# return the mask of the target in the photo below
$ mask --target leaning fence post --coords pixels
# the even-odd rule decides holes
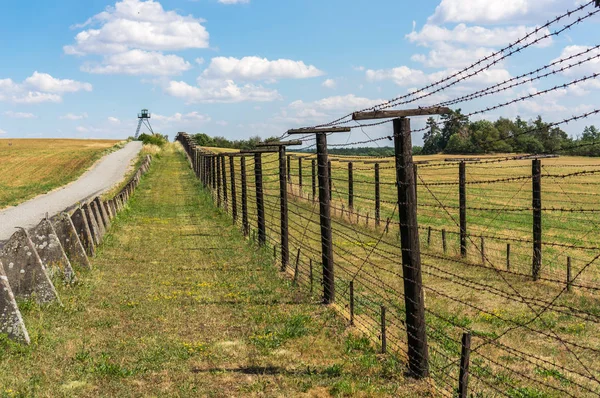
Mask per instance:
[[[225,155],[221,155],[220,159],[221,161],[222,179],[223,197],[223,202],[224,208],[227,213],[228,210],[228,198],[227,185],[226,170],[226,166]]]
[[[235,172],[234,157],[231,155],[229,155],[230,178],[231,182],[231,195],[232,213],[232,217],[235,224],[237,221],[237,202],[236,191]]]
[[[266,229],[264,207],[263,187],[262,170],[262,157],[260,152],[254,153],[255,167],[254,166],[255,174],[256,198],[257,213],[258,235],[258,239],[259,245],[264,246],[266,243]]]
[[[240,159],[241,169],[241,178],[242,200],[242,218],[243,232],[246,237],[249,235],[248,206],[247,208],[247,184],[246,163],[245,158],[243,155]]]
[[[459,382],[458,395],[459,398],[467,398],[468,396],[469,365],[470,361],[471,341],[471,332],[464,332],[462,338],[462,346],[460,364]]]
[[[353,175],[353,164],[352,162],[348,162],[348,203],[350,212],[353,212],[354,208],[354,204]]]
[[[376,163],[375,166],[375,216],[376,226],[379,226],[381,221],[380,214],[380,168],[379,163]]]
[[[533,209],[533,257],[532,272],[533,280],[537,280],[539,279],[542,262],[542,216],[541,177],[541,159],[535,159],[532,161]]]
[[[417,378],[427,377],[429,373],[427,339],[425,317],[424,298],[422,288],[422,280],[419,235],[417,213],[415,183],[413,167],[412,146],[410,121],[407,117],[393,120],[396,173],[402,255],[407,336],[408,346],[409,370]]]
[[[289,260],[289,242],[288,219],[288,208],[287,185],[286,170],[287,166],[286,157],[286,149],[283,145],[279,147],[279,171],[280,193],[280,223],[281,245],[281,271],[284,272],[288,266]]]
[[[466,206],[466,166],[464,161],[459,162],[459,203],[460,233],[460,249],[462,258],[467,256],[467,229]]]

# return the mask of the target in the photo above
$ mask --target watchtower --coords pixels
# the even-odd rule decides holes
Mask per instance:
[[[137,139],[139,135],[139,134],[142,124],[145,124],[148,128],[151,133],[154,134],[154,133],[150,124],[150,121],[151,115],[148,110],[149,109],[142,109],[141,113],[138,114],[139,123],[138,124],[135,136],[135,139]]]

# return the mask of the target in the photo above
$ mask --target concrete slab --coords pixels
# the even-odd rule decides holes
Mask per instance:
[[[94,240],[94,243],[96,247],[101,244],[101,240],[99,228],[93,208],[90,204],[85,204],[83,207],[84,212],[89,225],[92,236]]]
[[[59,240],[72,266],[90,269],[91,267],[84,247],[79,237],[71,218],[68,214],[64,213],[57,217],[53,225]]]
[[[100,212],[104,226],[105,230],[105,234],[110,228],[111,223],[110,220],[105,204],[105,202],[102,202],[98,196],[94,200],[95,203]]]
[[[91,257],[95,256],[95,243],[93,235],[86,216],[85,212],[82,208],[78,208],[73,213],[70,218],[72,222],[78,237],[85,249],[86,254]]]
[[[96,224],[98,228],[98,232],[100,240],[101,242],[106,232],[106,227],[105,229],[104,221],[102,217],[101,212],[95,201],[90,202],[90,208],[92,209],[92,213],[96,221]]]
[[[7,277],[3,267],[2,262],[0,262],[0,333],[7,334],[10,339],[26,344],[30,344],[30,339],[23,320]]]
[[[75,273],[52,224],[49,219],[43,219],[38,225],[30,231],[30,237],[41,260],[51,278],[56,274],[60,273],[66,282],[70,283],[75,281]]]
[[[46,303],[54,301],[60,301],[58,295],[34,246],[26,230],[20,229],[12,235],[0,254],[0,260],[5,265],[4,269],[10,285],[15,297],[28,299],[34,296],[39,303]]]

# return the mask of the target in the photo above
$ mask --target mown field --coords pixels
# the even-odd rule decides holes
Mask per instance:
[[[444,157],[418,157],[417,161],[429,161],[418,165],[418,212],[432,384],[439,395],[452,397],[457,386],[461,335],[467,330],[473,334],[471,390],[475,396],[547,397],[599,395],[600,323],[599,268],[596,257],[599,253],[598,212],[600,159],[562,157],[542,160],[543,254],[541,280],[534,282],[531,277],[532,259],[532,199],[531,160],[467,163],[468,256],[462,259],[458,239],[458,163],[444,161]],[[379,227],[374,223],[374,165],[361,159],[331,156],[333,188],[332,218],[338,311],[347,317],[349,306],[349,282],[354,281],[357,328],[377,342],[380,337],[380,308],[386,305],[388,317],[388,346],[401,358],[406,359],[406,337],[401,259],[399,245],[394,166],[389,159],[366,159],[380,162],[382,211]],[[298,261],[298,277],[309,289],[311,261],[313,265],[313,290],[321,290],[319,207],[312,197],[310,156],[299,154],[302,158],[303,186],[299,185],[297,158],[292,161],[289,208],[291,257],[290,274]],[[262,155],[268,237],[270,245],[279,245],[279,199],[277,155]],[[256,228],[254,159],[250,155],[247,160],[249,218],[254,235]],[[348,160],[354,160],[354,210],[348,211]],[[238,215],[241,211],[240,158],[235,158],[235,166]],[[572,291],[566,289],[567,257],[572,263]],[[229,213],[231,209],[230,169],[227,162]],[[441,230],[446,230],[447,248],[444,252],[441,237]],[[510,266],[507,270],[507,244],[511,245]],[[484,239],[484,256],[481,252],[482,235]],[[432,232],[428,243],[429,226]]]
[[[40,139],[0,139],[0,209],[8,206],[12,206],[66,184],[75,180],[107,152],[113,150],[119,141],[111,140]]]
[[[265,397],[392,396],[396,397],[431,396],[431,386],[405,379],[401,363],[393,357],[378,355],[376,346],[359,334],[349,333],[342,319],[330,309],[319,305],[318,300],[279,274],[270,253],[245,240],[239,230],[223,212],[215,208],[208,193],[201,189],[182,154],[169,146],[159,154],[125,210],[118,215],[92,263],[93,271],[79,271],[79,284],[72,287],[58,286],[64,306],[39,307],[30,301],[19,303],[33,343],[25,348],[0,338],[0,396],[4,398],[25,397],[169,396],[178,397]]]

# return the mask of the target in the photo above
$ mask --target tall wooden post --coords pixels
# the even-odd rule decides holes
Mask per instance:
[[[532,274],[534,281],[539,279],[542,262],[542,216],[541,177],[541,159],[534,159],[532,162],[533,208],[533,255]]]
[[[222,203],[221,188],[222,179],[221,181],[221,155],[215,155],[216,169],[216,177],[215,175],[216,180],[217,190],[217,207],[221,207]]]
[[[404,289],[408,346],[409,370],[412,375],[419,379],[427,377],[429,373],[427,336],[426,331],[424,301],[422,286],[422,280],[419,235],[417,216],[414,173],[413,166],[410,120],[405,117],[393,120],[396,169],[398,196],[401,243],[404,283]]]
[[[227,183],[226,170],[226,166],[225,155],[221,155],[220,158],[221,162],[222,178],[223,198],[223,202],[224,208],[227,213],[228,210],[228,194]]]
[[[327,135],[324,133],[316,133],[319,191],[320,213],[321,239],[322,247],[323,283],[323,303],[328,304],[333,303],[335,299],[335,289],[334,268],[332,230],[331,226],[330,191],[331,187],[330,172],[331,162],[328,161],[327,140]]]
[[[291,175],[291,155],[287,155],[287,179],[290,184],[292,182]]]
[[[381,218],[380,215],[380,167],[379,163],[376,163],[375,166],[375,216],[376,226],[379,226]]]
[[[286,271],[289,261],[289,242],[288,219],[288,209],[287,186],[286,169],[287,171],[286,150],[285,146],[279,146],[279,171],[280,193],[280,224],[281,246],[281,270],[282,272]]]
[[[348,204],[351,212],[353,212],[354,208],[354,204],[353,173],[353,163],[349,161],[348,166]]]
[[[216,162],[216,155],[212,155],[211,158],[211,170],[212,184],[213,194],[216,189],[217,187],[217,183]]]
[[[316,160],[314,159],[311,160],[312,181],[312,200],[315,201],[316,199],[316,178],[317,180],[316,171]]]
[[[229,155],[230,178],[231,184],[231,195],[232,213],[232,217],[235,225],[237,221],[237,197],[235,177],[235,168],[234,157],[231,155]]]
[[[468,396],[469,367],[470,362],[471,342],[471,332],[463,332],[462,342],[461,357],[460,364],[459,379],[458,398],[467,398]]]
[[[466,206],[466,166],[464,161],[459,162],[459,203],[460,235],[460,249],[462,258],[467,256],[467,229]]]
[[[328,188],[329,198],[331,201],[332,197],[332,187],[333,183],[332,176],[332,168],[331,161],[328,160],[327,165],[327,170],[326,170],[328,178]]]
[[[246,163],[245,158],[243,155],[240,160],[241,168],[241,178],[242,200],[242,223],[244,236],[248,237],[250,230],[248,218],[247,195],[247,182]]]
[[[298,158],[298,176],[299,182],[300,196],[302,197],[303,176],[302,163],[302,158],[300,155]]]
[[[256,200],[257,212],[258,238],[259,245],[264,246],[266,243],[266,228],[264,208],[263,186],[262,163],[262,157],[260,152],[254,153],[255,167],[254,166],[255,174]]]

